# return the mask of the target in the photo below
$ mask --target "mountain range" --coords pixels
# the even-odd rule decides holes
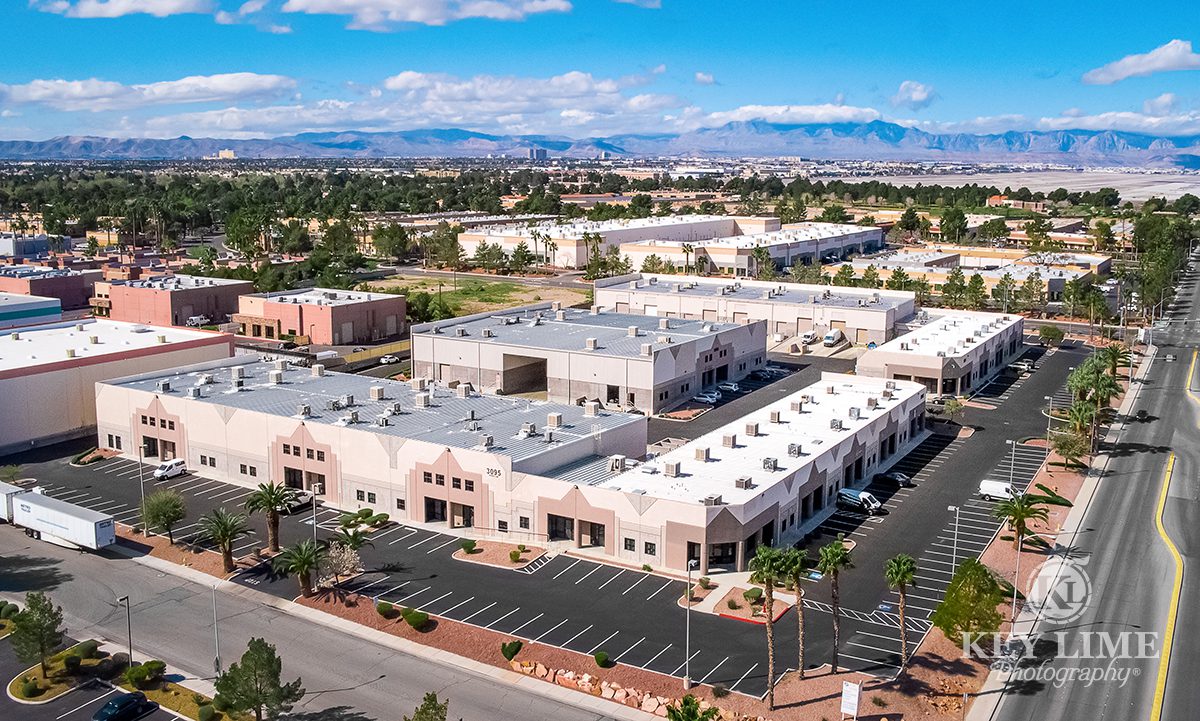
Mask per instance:
[[[563,136],[490,134],[454,128],[380,132],[353,131],[308,133],[265,139],[178,138],[160,139],[66,136],[39,141],[0,141],[0,158],[19,160],[182,160],[214,155],[226,148],[247,159],[437,157],[525,156],[531,148],[544,148],[551,157],[590,158],[606,152],[612,157],[674,156],[679,157],[764,157],[795,156],[813,159],[860,159],[910,161],[1062,163],[1083,166],[1119,166],[1200,169],[1200,135],[1169,137],[1109,130],[1012,131],[998,134],[934,133],[883,121],[864,123],[788,124],[746,121],[679,133],[629,134],[578,139]]]

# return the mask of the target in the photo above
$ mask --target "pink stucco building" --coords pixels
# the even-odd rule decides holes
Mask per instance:
[[[238,311],[238,299],[241,295],[254,292],[254,284],[249,281],[182,275],[176,274],[125,281],[103,281],[95,283],[95,295],[91,302],[96,315],[114,320],[163,326],[186,326],[190,318],[204,318],[214,324],[226,322],[226,317]]]
[[[310,343],[326,345],[344,345],[373,342],[402,335],[406,326],[406,302],[404,296],[369,292],[315,288],[277,293],[243,295],[232,320],[240,326],[239,335],[268,339],[306,337]]]

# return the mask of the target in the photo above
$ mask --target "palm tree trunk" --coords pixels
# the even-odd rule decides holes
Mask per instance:
[[[767,698],[769,710],[774,710],[775,651],[774,646],[773,592],[770,581],[765,586],[765,594],[766,620],[765,624],[768,650],[768,685]]]
[[[832,673],[838,673],[838,653],[840,638],[840,597],[837,571],[834,571],[831,581],[833,622],[833,638]]]
[[[301,595],[304,597],[308,597],[312,595],[310,574],[306,573],[300,573],[298,577],[301,589]]]
[[[908,658],[906,621],[906,585],[900,584],[898,589],[899,595],[899,615],[901,639],[901,652],[900,671],[903,672],[906,666]]]
[[[277,511],[272,510],[267,513],[268,529],[268,546],[270,551],[274,553],[279,551],[279,515]]]
[[[798,577],[793,580],[796,593],[796,607],[798,630],[798,674],[800,679],[804,679],[805,675],[805,646],[804,637],[803,594],[800,578]]]
[[[167,530],[169,542],[172,546],[174,544],[173,533],[173,528],[169,527],[165,530]]]
[[[231,546],[225,545],[221,548],[224,567],[224,571],[227,573],[232,573],[235,569]]]

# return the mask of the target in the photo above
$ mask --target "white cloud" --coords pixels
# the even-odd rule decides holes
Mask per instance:
[[[11,104],[38,104],[65,111],[101,111],[159,105],[210,102],[226,102],[257,97],[272,97],[294,88],[297,82],[286,76],[249,73],[231,73],[206,76],[191,76],[180,79],[146,84],[128,85],[94,78],[83,80],[41,79],[18,85],[0,85],[0,98]]]
[[[1143,102],[1143,111],[1144,115],[1159,116],[1169,115],[1174,109],[1178,98],[1172,93],[1167,92]]]
[[[667,70],[667,65],[664,63],[658,65],[651,69],[651,73],[655,75],[664,74]]]
[[[157,17],[165,17],[178,14],[193,13],[209,13],[214,11],[215,7],[213,0],[74,0],[30,0],[30,4],[38,10],[79,18],[115,18],[135,14],[147,14]]]
[[[1077,129],[1103,131],[1108,130],[1143,133],[1168,137],[1184,135],[1200,134],[1200,112],[1186,112],[1158,115],[1124,111],[1111,111],[1091,115],[1044,117],[1038,121],[1037,128],[1043,130],[1056,130]]]
[[[661,0],[616,0],[618,3],[634,5],[640,7],[650,9],[660,9],[662,6]]]
[[[247,2],[243,3],[238,10],[238,14],[244,16],[250,15],[261,11],[266,5],[266,0],[247,0]]]
[[[1005,132],[1011,130],[1028,128],[1032,124],[1026,116],[1019,114],[1006,114],[993,116],[983,116],[953,121],[941,121],[917,119],[891,119],[891,122],[937,134],[950,133],[988,134]]]
[[[351,16],[349,27],[353,29],[388,30],[398,24],[411,23],[430,25],[443,25],[454,21],[476,18],[510,21],[521,20],[530,15],[551,12],[567,12],[573,7],[568,0],[286,0],[282,7],[284,12]]]
[[[915,110],[923,109],[932,103],[937,97],[934,87],[914,80],[905,80],[900,85],[896,94],[892,96],[890,101],[892,105],[898,107],[903,106]]]
[[[1112,84],[1131,77],[1143,77],[1160,72],[1195,69],[1200,69],[1200,54],[1193,53],[1191,41],[1175,39],[1147,53],[1128,55],[1118,60],[1087,72],[1081,77],[1084,83],[1105,85]]]
[[[694,75],[694,79],[697,84],[704,85],[713,85],[715,82],[714,76],[710,73],[698,71]]]
[[[293,30],[290,25],[274,24],[270,24],[265,26],[266,31],[272,34],[289,34],[293,32]]]
[[[870,122],[882,118],[876,109],[843,105],[821,104],[819,105],[746,105],[727,111],[713,112],[703,116],[703,125],[721,125],[731,122],[758,120],[776,123],[793,124],[810,124],[852,122]]]

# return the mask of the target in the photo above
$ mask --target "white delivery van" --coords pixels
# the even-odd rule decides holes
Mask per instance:
[[[810,345],[816,342],[820,335],[815,331],[810,330],[803,333],[800,337],[801,344]]]
[[[822,343],[824,347],[832,347],[837,345],[843,341],[844,335],[840,329],[832,329],[824,335]]]
[[[57,499],[42,495],[40,488],[32,492],[20,494],[13,499],[13,524],[23,528],[28,536],[60,545],[74,548],[81,547],[96,550],[112,545],[116,542],[114,520],[111,515],[98,512]]]
[[[154,479],[166,479],[181,475],[187,472],[185,459],[177,458],[172,460],[162,462],[153,472]]]
[[[1011,485],[1007,482],[992,480],[984,480],[980,482],[978,492],[981,497],[986,500],[1001,500],[1014,497],[1016,494],[1013,490]]]
[[[836,502],[838,507],[870,515],[878,513],[882,508],[882,504],[869,492],[846,488],[837,491]]]

